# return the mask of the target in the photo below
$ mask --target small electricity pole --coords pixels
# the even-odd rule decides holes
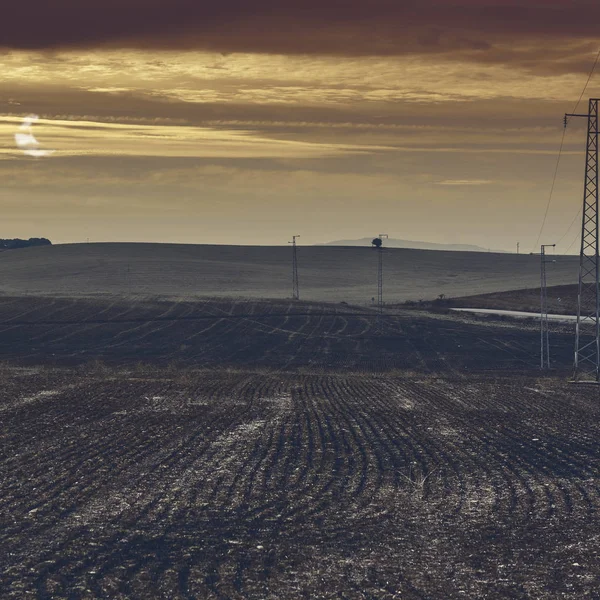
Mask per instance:
[[[549,326],[548,317],[547,294],[546,263],[555,261],[546,259],[545,249],[548,247],[555,247],[555,244],[541,245],[541,251],[540,256],[541,260],[540,293],[540,323],[541,351],[540,366],[541,370],[550,368],[549,337]]]
[[[589,101],[588,114],[565,114],[564,121],[565,128],[570,117],[582,117],[587,119],[586,166],[585,170],[579,274],[575,352],[573,381],[600,382],[600,271],[599,248],[599,189],[598,148],[599,118],[598,105],[600,100],[591,98]]]
[[[297,254],[297,250],[296,239],[300,237],[299,235],[294,235],[292,241],[287,243],[292,244],[292,296],[294,300],[299,300],[299,288],[298,273]]]
[[[518,241],[516,247],[517,252],[517,256],[519,253],[520,244]]]
[[[388,234],[379,234],[372,242],[373,246],[377,248],[378,257],[377,278],[377,301],[378,321],[383,313],[383,238],[389,239]]]

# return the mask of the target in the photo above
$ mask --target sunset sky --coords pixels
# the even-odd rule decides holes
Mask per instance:
[[[445,243],[468,243],[496,249],[531,251],[537,239],[548,198],[561,138],[563,114],[574,109],[599,49],[600,3],[596,0],[311,0],[305,1],[101,0],[32,0],[3,7],[0,37],[0,197],[3,209],[0,237],[47,236],[55,242],[96,241],[162,241],[201,243],[282,244],[298,233],[303,244],[370,236],[386,231],[391,237]],[[576,252],[584,166],[585,122],[580,118],[568,126],[552,202],[540,242],[559,242],[558,251]],[[26,156],[15,146],[14,135],[27,114],[40,115],[32,130],[44,148],[56,151],[45,159]],[[600,96],[600,65],[578,108],[585,113],[589,97]]]

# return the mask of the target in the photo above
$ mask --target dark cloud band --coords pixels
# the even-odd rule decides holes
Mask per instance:
[[[48,49],[70,47],[95,47],[106,44],[148,48],[190,48],[223,52],[263,52],[288,54],[377,55],[459,52],[486,54],[502,40],[552,37],[557,38],[595,39],[600,18],[600,4],[595,0],[512,0],[302,0],[292,3],[279,0],[223,0],[206,2],[201,0],[60,0],[32,0],[28,2],[13,2],[3,9],[3,17],[0,23],[0,47],[12,49]]]

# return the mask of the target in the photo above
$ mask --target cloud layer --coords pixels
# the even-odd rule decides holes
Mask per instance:
[[[600,4],[594,0],[353,0],[305,0],[298,2],[282,2],[278,0],[223,0],[208,3],[194,0],[60,0],[31,0],[27,2],[13,2],[3,9],[3,17],[0,23],[0,45],[13,49],[46,49],[70,47],[92,47],[108,44],[168,48],[189,48],[222,52],[353,55],[449,54],[485,61],[501,61],[514,55],[522,62],[548,62],[576,64],[597,38],[597,24],[600,20]],[[555,40],[552,45],[542,43],[550,36]]]
[[[600,3],[581,0],[276,0],[101,0],[34,0],[3,7],[0,31],[0,172],[5,222],[31,223],[33,214],[45,216],[44,230],[10,230],[4,237],[40,235],[74,240],[85,227],[92,239],[131,239],[127,232],[114,229],[115,216],[130,215],[136,228],[143,212],[143,239],[184,240],[182,228],[189,227],[189,240],[220,241],[223,229],[247,243],[276,243],[282,230],[301,228],[304,242],[363,236],[387,223],[395,237],[411,235],[439,242],[460,242],[509,248],[537,234],[562,133],[562,114],[573,110],[596,55]],[[547,220],[548,240],[559,239],[579,207],[585,123],[573,121],[567,130],[553,204]],[[23,156],[14,145],[14,132],[23,117],[32,112],[43,117],[34,127],[40,141],[57,152],[45,161]],[[589,84],[585,98],[600,93],[597,76]],[[171,231],[164,228],[165,215],[178,214]]]

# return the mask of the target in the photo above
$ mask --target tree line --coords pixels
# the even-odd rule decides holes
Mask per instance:
[[[26,240],[24,239],[14,238],[16,239],[0,239],[0,250],[5,250],[22,248],[36,246],[52,245],[50,240],[46,238],[30,238]]]

